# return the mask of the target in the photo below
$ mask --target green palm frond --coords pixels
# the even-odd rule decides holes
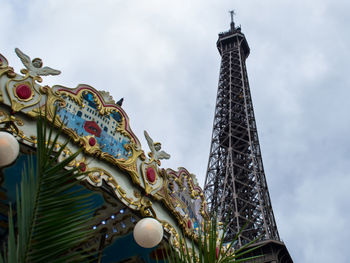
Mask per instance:
[[[58,150],[54,149],[60,135],[61,128],[54,136],[53,123],[48,124],[46,116],[41,116],[37,122],[37,138],[36,165],[32,158],[27,167],[23,170],[20,188],[17,192],[17,226],[16,231],[13,221],[11,208],[9,215],[9,232],[7,248],[4,248],[0,262],[16,263],[33,262],[86,262],[88,255],[83,249],[78,249],[79,245],[92,237],[93,233],[91,227],[87,226],[92,214],[92,195],[79,185],[77,178],[82,175],[78,167],[73,168],[69,170],[65,169],[80,153],[79,151],[59,162],[58,158],[62,153],[68,142],[64,143]]]
[[[248,248],[250,245],[255,243],[258,239],[254,240],[235,251],[233,249],[234,245],[237,241],[238,237],[241,233],[240,231],[233,240],[227,244],[223,244],[224,234],[226,231],[226,227],[223,227],[222,231],[219,233],[216,221],[212,221],[204,225],[203,230],[199,229],[198,238],[199,242],[196,244],[192,238],[189,246],[183,235],[180,239],[180,249],[176,250],[170,249],[166,250],[166,258],[169,263],[219,263],[244,262],[262,256],[244,257],[244,255],[260,247],[256,246],[252,248]],[[244,227],[240,230],[243,231]]]

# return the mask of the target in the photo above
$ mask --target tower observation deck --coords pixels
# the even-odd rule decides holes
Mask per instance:
[[[236,27],[232,17],[229,31],[220,33],[217,43],[217,47],[221,57],[221,63],[210,152],[204,190],[207,200],[208,208],[211,215],[228,224],[225,240],[230,242],[241,231],[235,247],[238,248],[256,239],[264,244],[258,253],[269,254],[274,261],[262,261],[253,262],[292,262],[288,252],[280,238],[277,228],[272,208],[264,171],[250,90],[245,62],[250,52],[248,43],[240,27]],[[281,254],[285,259],[281,260]]]

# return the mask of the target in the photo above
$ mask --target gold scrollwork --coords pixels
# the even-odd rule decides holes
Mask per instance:
[[[19,71],[26,76],[27,78],[27,76],[32,78],[33,80],[33,84],[35,84],[35,80],[36,81],[40,83],[42,82],[42,78],[40,76],[29,74],[31,73],[27,70],[29,69],[24,69],[24,68]]]
[[[141,200],[141,207],[140,211],[142,216],[145,217],[153,217],[157,219],[157,215],[152,206],[152,202],[146,197],[142,197]]]
[[[141,184],[139,177],[139,175],[137,165],[137,160],[139,156],[142,152],[137,148],[135,144],[131,144],[130,147],[130,151],[132,151],[132,154],[130,158],[126,159],[116,159],[115,157],[108,153],[104,152],[101,153],[100,157],[105,160],[113,164],[118,166],[120,169],[129,173],[131,177],[133,182],[139,185]]]
[[[8,66],[8,63],[5,57],[3,57],[0,53],[0,79],[5,73],[8,78],[12,78],[16,77],[16,73],[14,72],[13,68]],[[0,89],[0,101],[3,102],[3,98],[2,89]]]
[[[204,195],[202,191],[199,187],[195,187],[193,181],[192,177],[189,173],[185,168],[179,168],[179,171],[176,172],[171,169],[167,169],[164,173],[165,182],[164,183],[164,193],[161,200],[163,201],[168,208],[175,216],[178,222],[183,229],[186,235],[192,238],[196,239],[196,234],[192,227],[188,227],[188,222],[189,218],[188,215],[182,215],[176,208],[180,205],[178,200],[174,200],[172,196],[173,192],[169,187],[171,188],[172,182],[174,182],[178,185],[180,189],[187,191],[190,196],[193,200],[201,199],[200,215],[202,216],[203,220],[208,220],[209,217],[206,211],[205,200]],[[188,188],[185,187],[185,182],[186,180],[186,185]]]
[[[0,125],[2,125],[4,126],[0,128],[0,130],[5,130],[11,132],[15,134],[21,138],[23,138],[25,137],[23,131],[21,131],[18,127],[18,126],[22,126],[24,125],[23,121],[19,118],[12,115],[7,114],[5,111],[0,111]]]
[[[127,193],[118,183],[114,177],[110,173],[105,170],[101,168],[95,167],[91,167],[86,169],[87,176],[80,179],[86,180],[91,184],[98,187],[102,185],[102,180],[104,180],[107,184],[111,186],[116,195],[120,200],[124,200],[125,203],[131,208],[135,210],[140,210],[142,206],[141,201],[141,195],[139,194],[134,194],[134,197],[130,196],[128,197],[126,193]]]

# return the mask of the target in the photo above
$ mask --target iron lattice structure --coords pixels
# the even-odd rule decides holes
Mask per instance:
[[[217,47],[222,58],[220,72],[210,153],[204,189],[207,199],[208,209],[212,216],[217,216],[219,220],[228,223],[228,230],[226,234],[226,240],[230,242],[241,230],[236,247],[246,244],[255,239],[280,241],[272,208],[264,171],[253,108],[245,61],[251,51],[244,35],[239,27],[236,28],[232,19],[230,31],[219,34]]]

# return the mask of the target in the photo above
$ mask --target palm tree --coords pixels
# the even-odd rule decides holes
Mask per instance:
[[[37,123],[37,148],[35,157],[30,158],[29,164],[23,169],[22,178],[17,194],[17,215],[14,221],[11,205],[9,213],[9,232],[7,245],[0,256],[0,262],[14,263],[37,262],[84,262],[89,261],[89,255],[80,245],[92,237],[93,233],[91,227],[88,227],[88,221],[92,214],[92,194],[87,192],[85,188],[80,186],[77,177],[83,175],[78,167],[68,170],[64,168],[79,155],[80,151],[60,161],[58,159],[69,142],[67,141],[57,149],[55,147],[62,130],[61,128],[54,136],[53,122],[48,124],[46,115],[39,117]]]

